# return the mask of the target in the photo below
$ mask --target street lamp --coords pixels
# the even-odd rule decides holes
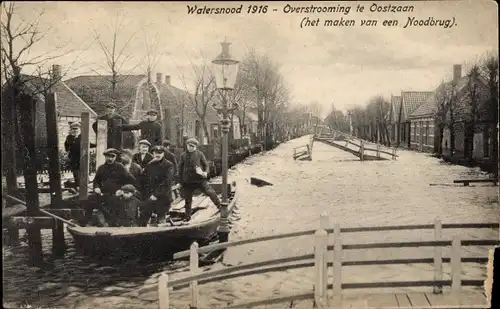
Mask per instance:
[[[221,216],[222,220],[220,230],[221,234],[225,238],[227,237],[229,226],[227,220],[228,215],[227,211],[228,201],[228,193],[227,189],[228,179],[228,136],[230,125],[229,114],[235,110],[238,106],[230,107],[229,108],[226,96],[226,92],[233,89],[236,82],[239,61],[231,59],[230,50],[229,51],[230,42],[222,42],[221,45],[222,51],[212,62],[216,85],[221,92],[222,102],[221,108],[213,107],[222,114],[221,124],[221,128],[223,136],[222,143],[222,195]],[[222,239],[222,241],[227,240],[227,239]]]

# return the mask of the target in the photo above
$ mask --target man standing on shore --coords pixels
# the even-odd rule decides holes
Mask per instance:
[[[74,179],[75,184],[78,188],[79,183],[79,179],[81,144],[81,133],[80,131],[81,125],[77,122],[70,125],[70,131],[68,137],[67,135],[64,145],[66,153],[67,151],[69,167],[72,172]],[[93,143],[90,143],[90,148],[95,148],[97,144]]]
[[[107,148],[121,148],[122,145],[114,145],[114,139],[115,131],[113,127],[113,120],[118,119],[122,120],[122,125],[128,123],[127,120],[120,115],[116,112],[116,105],[113,103],[108,103],[107,106],[107,110],[106,114],[103,115],[98,117],[97,120],[105,120],[107,121],[108,132],[107,135]],[[93,130],[97,135],[97,121],[92,125]]]

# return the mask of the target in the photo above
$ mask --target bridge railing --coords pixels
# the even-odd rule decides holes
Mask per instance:
[[[344,147],[348,148],[348,145],[352,145],[356,147],[355,151],[359,152],[359,157],[363,160],[365,155],[368,155],[367,152],[375,152],[376,157],[380,158],[380,155],[383,154],[390,156],[394,161],[398,157],[397,152],[397,148],[393,147],[388,147],[384,146],[379,143],[375,143],[375,148],[366,147],[372,143],[346,133],[336,130],[332,130],[333,139],[337,136],[341,136],[345,138],[345,145]]]
[[[327,289],[333,290],[333,301],[339,307],[343,289],[385,288],[404,287],[433,287],[435,294],[442,293],[442,286],[451,286],[451,293],[456,294],[460,293],[462,286],[482,286],[485,279],[463,279],[461,263],[486,263],[488,258],[468,257],[462,256],[462,247],[471,246],[491,246],[500,244],[500,236],[496,239],[462,239],[458,236],[454,236],[451,240],[444,239],[442,235],[443,229],[494,229],[499,228],[499,223],[453,223],[443,224],[438,217],[433,224],[402,225],[375,227],[342,227],[338,224],[332,225],[329,217],[322,215],[320,222],[320,228],[316,230],[307,230],[284,234],[267,236],[200,247],[194,242],[189,251],[185,251],[175,254],[174,258],[190,257],[190,275],[170,281],[168,273],[164,273],[160,276],[158,288],[160,309],[169,309],[169,289],[179,289],[189,287],[191,291],[191,308],[198,308],[198,285],[211,282],[264,273],[291,269],[315,267],[315,274],[313,292],[265,300],[252,303],[231,305],[226,308],[241,308],[296,300],[313,299],[317,307],[326,307],[330,301],[327,295]],[[218,270],[209,271],[201,273],[198,266],[200,253],[204,253],[259,242],[304,236],[312,236],[315,244],[313,253],[240,265]],[[433,264],[434,280],[402,281],[388,281],[353,283],[342,282],[342,266],[385,265],[396,265],[398,264]],[[346,233],[386,231],[401,231],[404,230],[434,230],[434,240],[420,241],[344,244],[342,237]],[[382,248],[405,248],[434,247],[434,256],[427,258],[372,260],[342,260],[342,251],[347,250],[352,250]],[[451,280],[443,280],[443,263],[451,263]],[[443,256],[443,247],[451,247],[451,254],[448,258]],[[333,284],[328,283],[330,267],[333,271]],[[333,234],[333,245],[329,245],[329,238]],[[329,251],[333,251],[333,261],[329,256]]]

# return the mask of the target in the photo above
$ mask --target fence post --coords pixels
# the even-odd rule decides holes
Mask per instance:
[[[461,288],[461,241],[459,236],[454,236],[452,241],[451,260],[451,267],[452,281],[451,292],[456,295],[460,294]]]
[[[376,148],[376,154],[377,158],[380,158],[380,145],[377,141]]]
[[[159,309],[169,309],[169,295],[168,278],[168,274],[164,272],[160,275],[160,276],[158,280],[158,294],[159,300],[158,305],[159,303]]]
[[[198,274],[199,268],[199,260],[198,249],[199,247],[197,242],[192,243],[192,244],[190,248],[190,271],[191,275],[195,275]],[[198,293],[197,280],[194,280],[190,282],[191,297],[191,303],[190,308],[193,309],[197,308],[198,302]]]
[[[360,145],[360,157],[361,161],[364,161],[364,141],[361,140]]]
[[[324,265],[326,262],[324,258],[325,256],[325,251],[327,251],[327,238],[328,236],[326,231],[322,229],[318,229],[315,234],[315,264],[316,274],[314,290],[314,300],[317,308],[323,308],[326,306],[325,297],[324,293],[326,284],[326,280],[324,271],[325,267]]]
[[[434,260],[433,264],[434,268],[434,281],[442,281],[442,246],[434,246]],[[434,222],[434,237],[436,241],[442,241],[442,224],[440,218],[436,218]],[[442,293],[442,285],[437,283],[434,287],[434,294],[438,294]]]
[[[328,266],[328,262],[333,260],[333,258],[329,258],[334,255],[329,252],[327,247],[327,250],[325,250],[325,254],[324,258],[325,260],[324,267],[324,271],[323,271],[325,278],[324,291],[325,299],[325,305],[328,305],[328,287],[327,287],[330,276],[330,271]],[[320,229],[325,230],[327,233],[327,246],[331,243],[330,240],[330,236],[332,235],[328,230],[332,229],[330,218],[326,213],[322,213],[320,217]]]
[[[334,279],[333,284],[333,291],[334,303],[336,307],[340,306],[342,298],[342,248],[341,231],[340,224],[334,224],[334,252],[333,271],[333,275]]]

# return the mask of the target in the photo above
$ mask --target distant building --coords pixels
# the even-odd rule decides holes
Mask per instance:
[[[399,133],[399,139],[398,141],[400,146],[410,148],[412,142],[415,142],[417,137],[416,132],[418,127],[416,123],[412,123],[409,118],[409,117],[414,111],[431,97],[435,93],[431,91],[401,91],[401,107],[399,115],[399,121],[398,121],[400,128]]]

